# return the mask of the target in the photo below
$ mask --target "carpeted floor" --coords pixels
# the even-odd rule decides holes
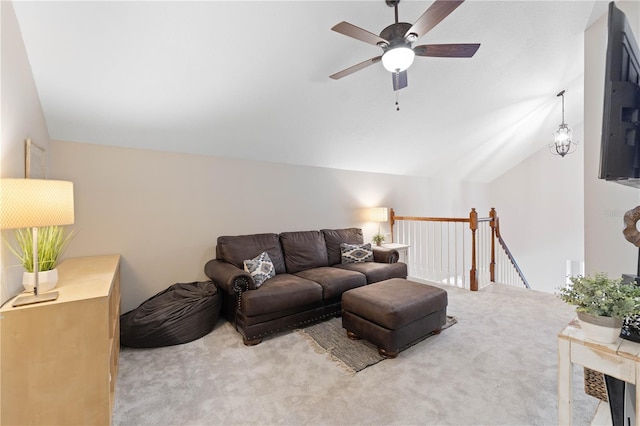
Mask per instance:
[[[376,346],[363,339],[359,340],[353,340],[347,337],[346,331],[342,326],[342,322],[341,318],[334,318],[297,331],[306,337],[317,351],[324,354],[334,361],[338,363],[350,372],[354,374],[368,367],[386,359],[380,355]],[[457,323],[456,317],[448,316],[446,324],[442,328],[443,331]],[[409,347],[435,335],[429,334],[422,339],[409,345]]]
[[[245,347],[240,336],[228,322],[220,321],[213,332],[201,339],[184,345],[154,349],[123,349],[121,353],[113,419],[113,425],[270,425],[274,424],[295,425],[387,425],[557,425],[557,334],[574,316],[574,310],[553,295],[496,285],[476,293],[445,286],[449,294],[448,314],[456,316],[458,323],[435,338],[430,338],[403,351],[398,358],[378,363],[356,374],[350,374],[327,357],[317,353],[303,336],[294,331],[278,334],[253,347]],[[574,425],[589,425],[599,401],[583,393],[582,368],[574,368]]]

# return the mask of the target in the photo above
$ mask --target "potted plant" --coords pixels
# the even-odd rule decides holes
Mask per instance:
[[[570,277],[570,284],[559,289],[559,296],[563,301],[576,306],[576,310],[586,335],[591,339],[605,343],[612,343],[617,340],[624,318],[631,315],[636,314],[640,311],[640,287],[633,285],[622,284],[622,279],[611,279],[604,273],[597,273],[593,276],[584,276]]]
[[[372,242],[373,242],[378,246],[379,246],[384,242],[385,238],[383,235],[378,233],[379,234],[375,234],[372,238]]]
[[[38,255],[38,278],[40,291],[47,291],[55,288],[58,279],[56,267],[59,258],[66,248],[72,236],[72,232],[67,232],[63,227],[57,226],[38,227],[37,251]],[[35,278],[33,260],[33,241],[31,228],[21,228],[14,231],[15,243],[12,244],[6,241],[7,245],[10,250],[21,262],[25,270],[23,277],[23,285],[27,291],[33,291],[35,283]]]

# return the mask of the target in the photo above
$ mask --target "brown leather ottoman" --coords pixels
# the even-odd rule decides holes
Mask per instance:
[[[342,296],[342,325],[347,331],[348,336],[353,339],[364,338],[378,347],[380,355],[389,358],[395,358],[400,351],[412,343],[431,334],[438,334],[446,321],[447,294],[444,289],[399,278],[395,278],[346,291]]]

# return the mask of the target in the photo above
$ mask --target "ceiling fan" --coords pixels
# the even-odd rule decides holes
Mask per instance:
[[[335,80],[342,78],[381,61],[386,69],[392,73],[393,87],[394,91],[407,87],[407,70],[413,62],[415,56],[434,57],[470,58],[474,55],[481,44],[429,44],[412,47],[413,43],[431,30],[458,7],[465,0],[436,0],[413,25],[408,23],[398,22],[398,4],[401,0],[385,0],[387,6],[395,8],[395,22],[382,30],[379,36],[347,22],[343,21],[331,28],[334,31],[382,48],[382,54],[340,71],[329,77]]]

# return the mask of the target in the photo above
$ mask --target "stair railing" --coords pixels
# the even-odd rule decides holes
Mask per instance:
[[[390,219],[393,242],[410,245],[407,261],[410,276],[417,279],[440,282],[476,291],[480,288],[495,282],[530,288],[520,269],[500,234],[497,212],[492,208],[488,217],[478,217],[477,211],[473,207],[468,217],[459,218],[441,217],[422,217],[396,216],[394,210],[390,208]]]

